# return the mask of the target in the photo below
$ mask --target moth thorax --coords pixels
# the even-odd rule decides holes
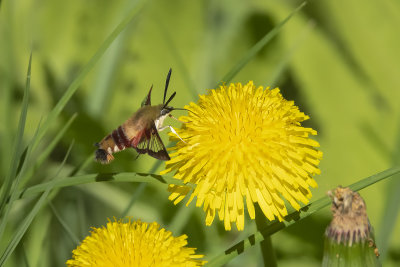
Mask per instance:
[[[168,115],[167,113],[166,115],[162,115],[155,120],[155,125],[157,130],[163,126],[163,123],[165,119]]]

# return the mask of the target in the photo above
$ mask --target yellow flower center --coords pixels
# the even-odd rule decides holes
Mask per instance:
[[[176,153],[171,154],[172,158],[167,164],[167,168],[163,173],[176,170],[174,177],[197,185],[189,201],[197,197],[196,206],[203,205],[207,213],[206,224],[211,224],[217,210],[221,220],[224,220],[226,229],[230,229],[230,222],[236,221],[239,230],[244,228],[244,197],[246,197],[247,208],[251,218],[255,216],[253,203],[257,201],[265,215],[272,221],[276,215],[281,221],[287,213],[282,196],[296,209],[300,208],[298,201],[306,203],[311,196],[309,186],[315,187],[316,183],[311,176],[319,173],[318,166],[322,153],[314,148],[320,145],[307,136],[317,134],[313,129],[301,127],[301,122],[309,118],[296,107],[293,101],[284,100],[277,87],[272,90],[255,87],[251,81],[244,86],[239,83],[221,87],[217,90],[211,90],[209,94],[201,96],[198,104],[192,103],[186,107],[190,112],[181,119],[188,122],[177,132],[186,142],[178,142],[175,148]],[[189,192],[189,188],[170,185],[171,199],[179,203]]]

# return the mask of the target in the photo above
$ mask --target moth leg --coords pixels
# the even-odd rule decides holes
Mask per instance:
[[[173,132],[182,142],[186,143],[177,133],[173,128],[171,125],[167,125],[165,126],[164,126],[158,129],[159,132],[164,130],[169,127],[172,133]]]
[[[187,123],[189,122],[182,121],[176,118],[171,114],[169,112],[168,116],[174,119],[179,122],[183,123]]]

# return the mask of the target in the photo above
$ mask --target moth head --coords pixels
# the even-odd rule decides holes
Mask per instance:
[[[169,114],[173,109],[174,111],[174,108],[173,107],[165,106],[161,109],[160,114],[160,116],[165,116]]]

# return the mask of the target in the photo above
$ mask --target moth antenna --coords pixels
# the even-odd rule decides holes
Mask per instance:
[[[175,91],[169,98],[167,101],[164,105],[165,108],[174,97],[175,97],[176,93]]]
[[[164,94],[163,103],[165,103],[165,102],[167,91],[169,84],[171,74],[172,70],[170,67],[168,74],[167,75],[165,87]],[[167,105],[166,103],[165,106]]]

